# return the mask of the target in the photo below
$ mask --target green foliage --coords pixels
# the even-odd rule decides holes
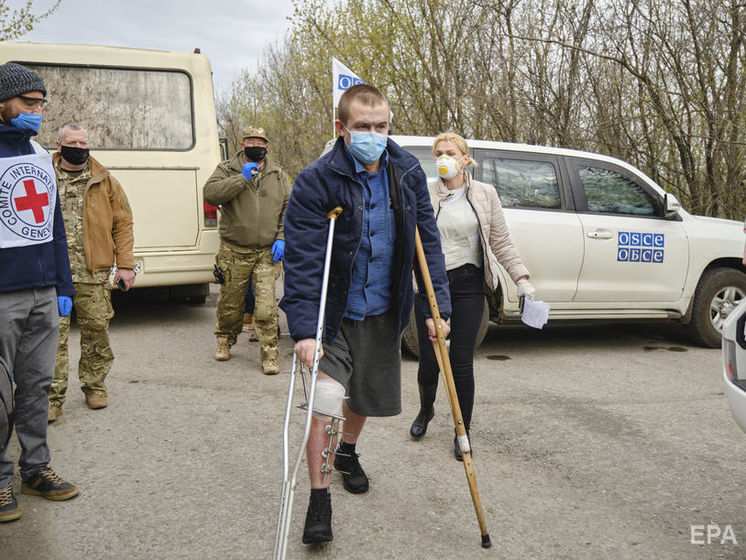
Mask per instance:
[[[62,0],[58,0],[47,10],[38,14],[33,13],[33,0],[27,0],[24,6],[18,9],[11,9],[7,0],[0,0],[0,41],[12,40],[18,38],[32,30],[35,24],[52,14],[60,4]]]

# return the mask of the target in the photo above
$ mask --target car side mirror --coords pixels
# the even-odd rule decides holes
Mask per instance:
[[[667,193],[664,195],[663,206],[663,217],[666,219],[672,219],[677,216],[678,212],[681,208],[681,205],[676,197],[671,194]]]

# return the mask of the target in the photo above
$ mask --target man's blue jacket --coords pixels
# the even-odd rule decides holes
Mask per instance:
[[[33,245],[0,249],[0,292],[9,292],[45,286],[56,286],[57,296],[67,296],[72,297],[74,293],[64,223],[60,205],[59,194],[57,194],[54,218],[53,241]],[[0,158],[34,154],[34,149],[29,140],[33,132],[6,125],[0,123]]]
[[[315,338],[317,325],[329,224],[328,213],[339,205],[343,214],[336,220],[324,322],[324,340],[330,341],[337,337],[346,307],[354,259],[360,245],[363,211],[363,187],[356,177],[353,162],[348,158],[342,145],[344,140],[341,136],[329,152],[301,171],[294,184],[285,215],[285,273],[284,296],[280,304],[287,316],[291,336],[295,340]],[[415,261],[415,226],[419,230],[441,315],[445,320],[451,315],[451,304],[440,239],[426,183],[426,177],[417,159],[389,139],[387,145],[389,160],[387,171],[391,201],[395,216],[396,236],[392,274],[392,301],[398,314],[399,335],[408,323],[413,302],[412,268]]]

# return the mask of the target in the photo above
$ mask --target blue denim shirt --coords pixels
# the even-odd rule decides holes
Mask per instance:
[[[385,150],[380,161],[379,172],[369,173],[365,168],[349,151],[345,144],[346,153],[354,163],[356,176],[363,187],[363,215],[362,232],[359,247],[354,259],[345,317],[354,320],[362,320],[367,316],[379,315],[389,310],[392,303],[392,270],[396,232],[394,212],[391,206],[387,173],[388,155]]]

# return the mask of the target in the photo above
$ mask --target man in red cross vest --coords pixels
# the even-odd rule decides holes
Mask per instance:
[[[66,237],[51,155],[32,139],[41,125],[46,89],[39,75],[18,64],[8,63],[0,66],[0,272],[0,356],[10,370],[14,383],[14,408],[10,417],[21,447],[18,461],[21,478],[21,492],[57,501],[72,498],[78,494],[78,488],[62,479],[49,467],[50,451],[47,442],[48,391],[52,381],[56,351],[59,317],[71,314],[73,291]],[[0,523],[21,518],[22,512],[13,490],[14,461],[7,456],[10,433],[8,429],[8,438],[0,443]],[[13,404],[4,402],[3,413]]]

